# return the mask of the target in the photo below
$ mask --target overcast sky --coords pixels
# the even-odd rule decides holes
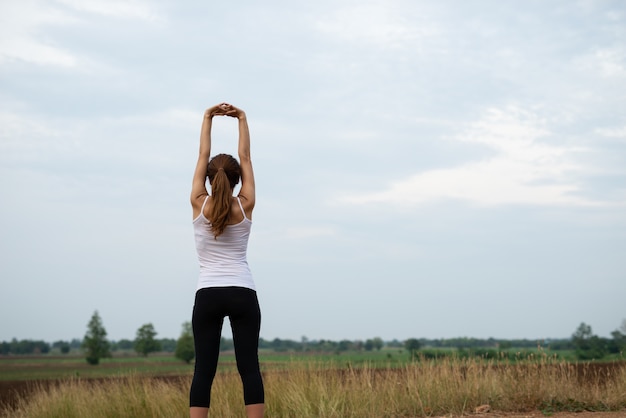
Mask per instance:
[[[264,1],[0,0],[0,339],[82,339],[92,312],[98,310],[111,339],[132,338],[140,326],[151,321],[161,337],[178,338],[183,321],[190,321],[198,270],[193,238],[189,197],[203,110],[224,100],[244,109],[248,114],[257,187],[257,202],[248,254],[263,313],[261,338],[382,339],[475,337],[480,338],[567,338],[582,321],[607,338],[626,316],[626,4],[622,1],[450,1],[377,0]],[[236,120],[218,117],[214,124],[214,152],[236,153]]]

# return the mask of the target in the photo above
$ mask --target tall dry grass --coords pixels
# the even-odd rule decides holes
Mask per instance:
[[[402,368],[340,368],[327,364],[303,364],[295,361],[287,370],[264,372],[267,417],[421,417],[472,412],[478,405],[489,404],[493,410],[508,411],[575,409],[626,410],[626,368],[618,367],[599,375],[593,368],[544,358],[538,360],[504,364],[477,360],[446,359],[435,361],[422,360]],[[16,409],[5,413],[5,417],[54,418],[113,417],[117,418],[170,417],[188,417],[187,403],[190,380],[189,376],[169,381],[138,377],[108,380],[96,383],[83,380],[70,380],[61,385],[43,390],[20,400]],[[245,417],[239,377],[237,373],[219,373],[214,384],[210,417]]]

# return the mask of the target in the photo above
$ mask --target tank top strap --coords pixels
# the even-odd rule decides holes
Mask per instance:
[[[236,198],[238,202],[240,208],[243,215],[244,219],[248,219],[245,212],[242,204],[238,195]]]
[[[201,214],[204,214],[204,209],[209,197],[209,195],[207,195],[202,205],[201,210]]]

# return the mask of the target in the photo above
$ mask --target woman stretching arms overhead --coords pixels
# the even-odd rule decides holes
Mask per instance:
[[[243,385],[243,393],[247,417],[262,417],[264,412],[264,389],[258,361],[258,346],[261,316],[254,283],[247,261],[247,247],[251,226],[252,213],[255,203],[255,184],[250,155],[250,138],[245,111],[229,104],[223,103],[205,110],[201,131],[199,156],[193,179],[191,197],[196,248],[200,266],[200,272],[193,311],[192,323],[196,358],[194,374],[190,392],[190,418],[207,418],[209,409],[211,388],[217,367],[221,334],[224,317],[228,316],[231,324],[237,366]],[[228,154],[219,154],[210,159],[212,118],[216,116],[228,116],[237,118],[239,134],[238,153],[240,162]],[[242,183],[238,196],[233,196],[233,191],[240,179]],[[206,189],[207,176],[211,187],[211,194]]]

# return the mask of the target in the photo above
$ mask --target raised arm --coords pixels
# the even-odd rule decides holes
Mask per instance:
[[[206,187],[206,183],[207,167],[210,156],[211,144],[211,136],[212,120],[214,116],[222,115],[226,115],[228,105],[222,103],[209,108],[204,112],[201,130],[200,139],[199,155],[193,177],[191,196],[190,198],[193,209],[193,214],[194,218],[199,214],[204,198],[208,193]]]
[[[238,128],[239,132],[238,153],[241,169],[241,180],[242,184],[239,192],[239,196],[247,216],[250,218],[255,204],[255,182],[250,153],[250,135],[245,112],[231,105],[227,105],[228,109],[226,115],[238,118]]]

